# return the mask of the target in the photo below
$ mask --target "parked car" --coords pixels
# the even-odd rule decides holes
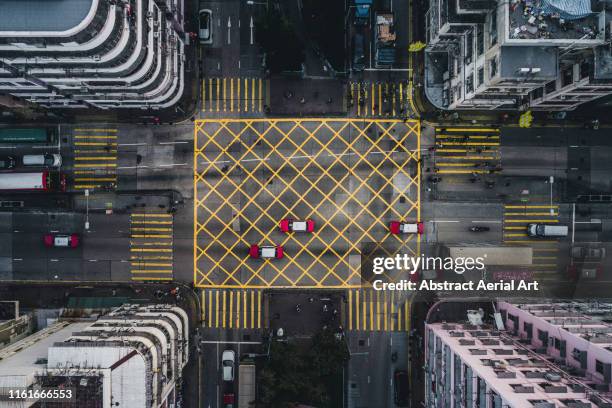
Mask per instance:
[[[270,258],[279,259],[283,258],[284,254],[283,247],[279,245],[277,246],[258,246],[257,244],[253,244],[250,248],[249,255],[250,253],[250,257],[258,259],[261,258]]]
[[[572,248],[571,253],[572,258],[579,259],[583,258],[593,260],[600,260],[605,258],[606,252],[605,248],[583,247],[577,246]]]
[[[408,387],[409,383],[407,371],[403,370],[396,370],[394,373],[394,382],[393,380],[394,388],[394,401],[397,407],[409,407],[408,392]]]
[[[222,354],[222,375],[224,381],[233,381],[234,379],[235,352],[232,350],[225,350]]]
[[[62,163],[62,159],[60,154],[40,154],[36,155],[23,155],[22,161],[24,166],[33,166],[56,167],[60,167]]]
[[[233,408],[235,400],[235,396],[233,393],[223,394],[223,407],[226,408]]]
[[[0,156],[0,169],[11,169],[15,167],[15,161],[13,157],[9,156]]]
[[[363,34],[359,33],[355,33],[353,40],[353,63],[352,67],[353,71],[363,71],[365,67],[365,59],[364,42],[364,38]]]
[[[199,36],[200,44],[213,44],[212,32],[213,33],[212,25],[213,27],[212,15],[212,11],[209,9],[203,9],[199,11]]]
[[[284,219],[280,221],[280,230],[283,232],[313,232],[314,230],[315,224],[313,220],[309,219],[305,221],[296,221],[292,219]]]
[[[70,234],[57,234],[49,233],[44,235],[44,242],[45,246],[50,247],[67,247],[74,248],[78,247],[79,243],[79,235],[74,233]]]
[[[424,224],[421,222],[417,222],[409,223],[398,221],[391,221],[389,225],[390,231],[393,234],[399,234],[414,233],[423,234],[424,228]]]

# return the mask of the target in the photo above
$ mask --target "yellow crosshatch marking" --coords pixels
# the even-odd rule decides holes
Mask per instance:
[[[197,121],[195,131],[194,166],[194,283],[197,287],[242,289],[276,287],[323,288],[357,288],[371,280],[372,276],[361,276],[361,264],[374,253],[378,256],[392,256],[397,252],[419,254],[420,238],[415,235],[391,235],[387,224],[393,220],[417,221],[420,217],[420,170],[418,162],[420,156],[419,125],[418,121],[333,119],[223,119]],[[281,233],[277,225],[284,217],[299,220],[313,219],[316,225],[314,233]],[[251,244],[266,245],[283,245],[284,258],[267,260],[249,258],[249,248]],[[406,277],[386,276],[390,281]]]

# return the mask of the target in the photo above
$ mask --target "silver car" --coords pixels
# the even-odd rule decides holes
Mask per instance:
[[[213,42],[212,33],[213,35],[212,24],[212,11],[209,9],[203,9],[199,11],[199,31],[198,33],[200,44],[212,44]]]

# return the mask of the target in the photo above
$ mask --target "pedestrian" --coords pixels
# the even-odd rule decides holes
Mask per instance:
[[[314,302],[314,298],[312,296],[308,298],[309,303],[313,303]]]
[[[324,304],[323,307],[323,312],[328,312],[328,308],[327,304]]]
[[[296,306],[296,312],[300,313],[301,311],[301,306],[302,305],[298,304]]]

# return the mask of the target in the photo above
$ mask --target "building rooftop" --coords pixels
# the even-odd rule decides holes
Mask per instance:
[[[486,324],[478,327],[465,324],[434,323],[427,325],[466,364],[470,366],[478,377],[485,379],[492,389],[498,394],[512,407],[530,407],[540,403],[542,407],[601,407],[606,405],[597,403],[590,397],[592,390],[585,384],[560,369],[544,357],[531,350],[516,338],[494,329],[494,327]]]
[[[99,0],[2,0],[0,3],[0,31],[65,31],[76,26],[83,21],[88,14],[91,8],[97,4]]]
[[[502,46],[500,59],[501,63],[500,77],[505,78],[513,78],[523,76],[526,78],[556,78],[557,74],[558,65],[557,61],[558,51],[557,47],[523,46]],[[531,71],[521,75],[521,71],[529,67]]]
[[[583,17],[579,14],[573,17],[568,13],[556,12],[549,7],[545,7],[546,0],[522,0],[518,3],[508,1],[509,12],[509,39],[575,39],[592,40],[597,38],[599,33],[599,15],[595,13],[590,13]],[[589,1],[577,0],[576,3],[584,4],[586,9],[591,10]]]
[[[92,324],[89,322],[74,323],[64,322],[58,322],[32,335],[5,348],[0,351],[0,386],[6,386],[3,377],[9,380],[18,376],[30,377],[37,369],[44,369],[47,359],[47,354],[48,348],[56,342],[61,342],[71,335],[73,331],[79,331]]]

